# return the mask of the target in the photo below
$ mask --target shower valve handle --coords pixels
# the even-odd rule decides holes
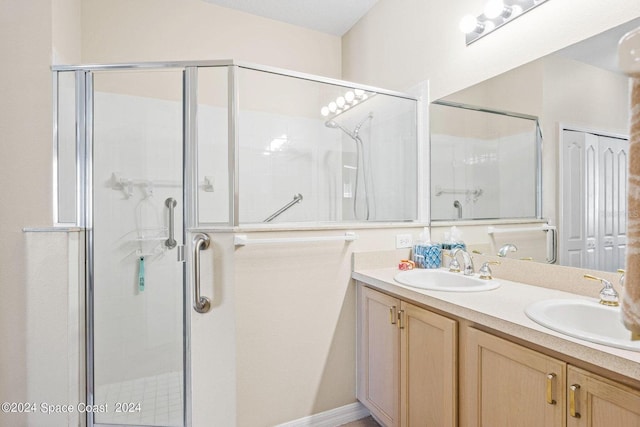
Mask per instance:
[[[169,225],[168,230],[169,234],[168,238],[165,242],[165,246],[169,249],[172,249],[176,247],[177,243],[174,237],[174,210],[177,205],[177,201],[175,199],[170,197],[165,200],[165,204],[169,211]]]

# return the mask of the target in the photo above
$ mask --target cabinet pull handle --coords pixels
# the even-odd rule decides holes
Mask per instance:
[[[549,373],[546,377],[546,400],[548,404],[554,405],[557,403],[556,402],[553,398],[553,382],[556,377],[556,373]]]
[[[569,386],[569,412],[571,417],[577,418],[581,418],[581,414],[576,411],[576,391],[580,390],[580,385],[576,384]]]
[[[397,314],[397,310],[396,306],[393,306],[389,308],[390,316],[390,323],[394,325],[396,324]]]
[[[404,310],[399,310],[398,313],[398,325],[399,329],[404,329]]]

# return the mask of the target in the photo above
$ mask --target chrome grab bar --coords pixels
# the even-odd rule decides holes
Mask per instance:
[[[199,233],[193,236],[193,258],[192,258],[194,274],[193,280],[194,294],[194,303],[193,307],[197,313],[207,313],[210,309],[210,299],[200,294],[200,254],[201,250],[206,250],[210,245],[210,238],[205,234]]]
[[[170,249],[176,248],[177,243],[174,237],[174,209],[177,205],[177,201],[171,197],[165,200],[165,204],[169,211],[169,225],[168,230],[169,234],[168,238],[165,242],[165,246]]]
[[[293,200],[289,202],[284,206],[271,215],[263,221],[265,223],[270,222],[277,217],[289,209],[296,204],[303,200],[303,198],[302,194],[298,193],[298,194],[294,195]]]

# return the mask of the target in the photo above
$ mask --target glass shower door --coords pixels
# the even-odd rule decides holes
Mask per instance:
[[[100,410],[88,419],[96,425],[184,426],[184,264],[178,255],[184,242],[183,201],[183,137],[182,70],[142,71],[115,71],[93,72],[93,91],[92,252],[91,263],[93,282],[93,363],[88,372],[92,373],[94,404]]]

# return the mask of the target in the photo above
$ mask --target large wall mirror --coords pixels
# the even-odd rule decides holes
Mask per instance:
[[[617,67],[617,43],[625,33],[640,26],[640,17],[627,23],[434,102],[430,107],[431,147],[431,217],[433,222],[484,219],[544,218],[558,227],[558,263],[565,265],[611,271],[623,267],[626,242],[626,172],[629,114],[629,80]],[[520,119],[508,125],[505,121]]]
[[[517,113],[488,109],[472,105],[449,102],[443,100],[433,103],[430,109],[431,127],[431,154],[433,161],[431,167],[431,220],[503,219],[508,218],[539,218],[541,205],[540,194],[541,163],[540,159],[541,137],[537,117]]]

